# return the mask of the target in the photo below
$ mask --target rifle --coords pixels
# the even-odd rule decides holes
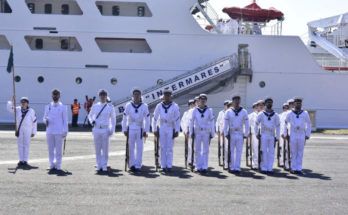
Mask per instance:
[[[231,133],[229,130],[228,135],[228,168],[227,170],[229,171],[231,167],[231,146],[230,148],[231,144]]]
[[[246,140],[246,145],[245,143],[246,147],[246,166],[249,167],[250,167],[249,160],[250,152],[249,141],[249,137],[247,137]]]
[[[155,166],[156,172],[158,171],[159,163],[159,128],[157,125],[157,130],[158,134],[157,138],[155,135],[154,140],[154,152],[155,162]]]
[[[260,172],[261,170],[262,155],[261,146],[262,142],[261,141],[261,132],[259,128],[259,132],[258,136],[260,137],[258,143],[259,141],[258,150],[258,168]]]
[[[291,157],[290,142],[290,137],[288,134],[287,138],[288,148],[288,155],[289,169],[292,170]]]
[[[185,134],[185,169],[189,168],[188,167],[188,134]]]
[[[66,137],[64,137],[63,150],[63,156],[65,153],[66,141]]]
[[[219,131],[218,134],[218,165],[221,166],[222,166],[221,163],[221,135]]]
[[[252,135],[249,137],[247,137],[251,139],[249,140],[250,142],[250,167],[253,168],[253,167],[252,163],[253,165],[253,160],[252,155],[253,157],[252,152]]]
[[[192,140],[191,145],[191,172],[195,171],[194,170],[194,146],[195,134],[193,129],[193,132],[191,136]]]
[[[280,140],[276,141],[275,140],[275,145],[277,145],[277,155],[278,167],[280,167],[280,159],[281,151],[280,144]]]
[[[223,141],[222,139],[223,146],[223,150],[222,154],[223,162],[222,161],[223,165],[223,169],[225,166],[225,137],[223,133],[222,132]]]
[[[125,171],[127,171],[127,166],[129,166],[129,127],[127,127],[127,132],[126,145],[125,160]]]

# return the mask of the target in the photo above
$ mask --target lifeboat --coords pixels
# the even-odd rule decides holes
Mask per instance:
[[[268,9],[263,9],[259,6],[256,4],[255,0],[253,2],[253,3],[243,8],[235,7],[224,8],[222,11],[228,14],[232,19],[253,22],[268,22],[272,20],[283,20],[284,18],[284,14],[280,11],[272,7]]]

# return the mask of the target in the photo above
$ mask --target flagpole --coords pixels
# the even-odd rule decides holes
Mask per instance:
[[[16,96],[15,81],[15,75],[14,66],[13,64],[11,70],[12,74],[13,90],[13,102],[14,112],[15,128],[15,133],[17,133],[17,117],[16,102]],[[13,51],[13,46],[11,46],[11,50]]]

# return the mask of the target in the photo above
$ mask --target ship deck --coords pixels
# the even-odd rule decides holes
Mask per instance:
[[[292,175],[275,167],[275,174],[271,176],[252,171],[245,167],[244,155],[242,165],[243,171],[241,175],[234,175],[222,170],[217,163],[217,138],[211,142],[209,164],[211,168],[206,175],[200,175],[184,169],[184,139],[181,135],[176,141],[174,151],[174,167],[172,172],[168,174],[158,173],[154,170],[153,145],[153,136],[149,137],[144,148],[143,172],[134,174],[124,172],[124,147],[125,137],[118,133],[111,139],[109,164],[111,168],[108,174],[97,175],[94,168],[95,163],[92,133],[82,132],[73,132],[69,134],[62,166],[64,171],[59,173],[49,174],[47,170],[48,164],[48,157],[47,146],[45,142],[45,133],[39,132],[32,142],[30,154],[30,169],[16,169],[17,157],[17,147],[13,131],[0,131],[0,200],[1,204],[0,214],[181,214],[185,213],[194,214],[345,214],[348,210],[348,187],[347,183],[348,173],[348,136],[313,134],[312,138],[305,147],[304,164],[304,176]]]

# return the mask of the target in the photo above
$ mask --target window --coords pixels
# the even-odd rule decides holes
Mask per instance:
[[[101,5],[97,5],[98,8],[101,14],[103,14],[103,6]]]
[[[15,82],[20,82],[21,81],[21,77],[19,76],[15,76],[14,80],[15,78]]]
[[[61,42],[61,49],[66,50],[69,48],[69,44],[67,39],[62,39]]]
[[[112,9],[112,15],[115,16],[119,16],[120,14],[120,10],[119,6],[113,6]]]
[[[35,13],[35,4],[33,3],[28,3],[27,5],[31,13]]]
[[[40,76],[39,76],[37,80],[39,83],[43,83],[44,81],[44,77]]]
[[[81,77],[77,77],[75,80],[76,84],[81,84],[82,82],[82,78]]]
[[[42,49],[43,47],[43,40],[41,39],[36,39],[35,41],[35,45],[36,49]]]
[[[7,1],[6,0],[4,1],[0,1],[0,12],[7,13],[12,13],[12,10]]]
[[[137,14],[140,18],[141,17],[145,16],[145,7],[141,6],[139,7],[138,8]]]
[[[112,78],[111,80],[111,84],[114,85],[118,84],[117,83],[117,79],[116,78]]]
[[[144,38],[95,38],[96,42],[98,46],[102,52],[110,52],[129,53],[152,53],[152,50],[147,42]]]
[[[45,14],[51,14],[52,12],[52,4],[45,4]]]
[[[69,14],[69,5],[67,4],[63,4],[61,10],[62,14]]]

